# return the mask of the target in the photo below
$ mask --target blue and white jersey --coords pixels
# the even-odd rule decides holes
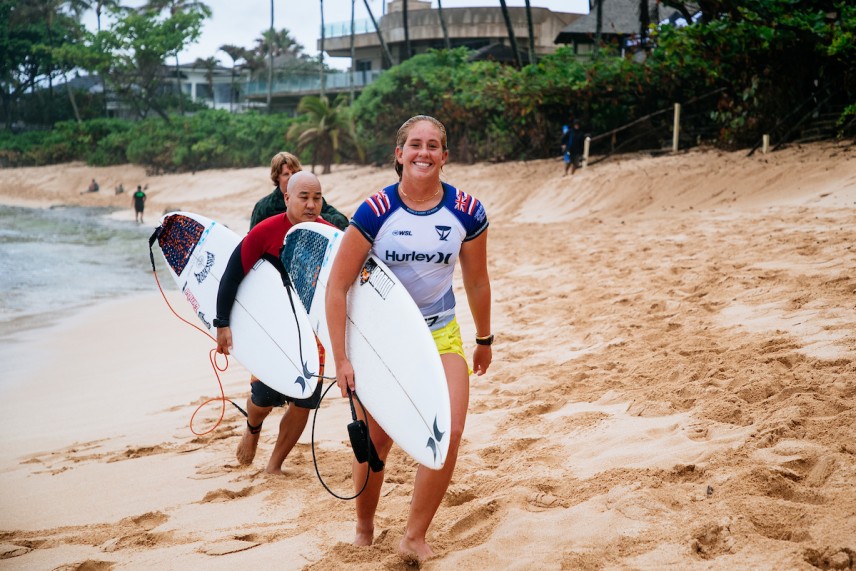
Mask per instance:
[[[372,245],[371,254],[386,263],[412,296],[430,328],[434,331],[445,326],[454,318],[455,298],[452,287],[454,270],[462,244],[479,236],[489,225],[483,205],[475,198],[443,182],[443,200],[434,208],[427,211],[414,211],[402,203],[397,183],[376,193],[359,206],[351,222]]]

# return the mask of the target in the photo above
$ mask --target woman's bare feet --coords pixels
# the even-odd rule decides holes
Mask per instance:
[[[280,464],[280,466],[273,466],[269,463],[265,470],[265,473],[269,474],[278,475],[285,475],[285,471],[284,473]]]
[[[373,523],[366,525],[361,525],[358,521],[354,543],[355,546],[371,546],[373,542],[374,528]]]
[[[421,563],[434,556],[434,552],[424,539],[418,539],[408,538],[406,534],[400,541],[398,550],[399,554],[404,561],[410,563],[414,562]]]

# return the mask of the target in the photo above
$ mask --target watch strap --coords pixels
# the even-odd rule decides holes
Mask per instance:
[[[482,345],[489,346],[493,344],[494,339],[494,335],[490,333],[490,335],[484,337],[480,337],[476,336],[476,342],[478,345]]]

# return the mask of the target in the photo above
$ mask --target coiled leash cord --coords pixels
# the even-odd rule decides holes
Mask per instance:
[[[229,364],[228,356],[224,355],[225,365],[221,368],[217,362],[216,347],[209,352],[209,359],[220,389],[220,396],[209,399],[200,404],[192,414],[189,423],[189,428],[194,435],[201,436],[210,433],[220,425],[225,415],[225,403],[228,401],[246,416],[246,412],[232,400],[226,397],[219,373],[227,371]],[[209,332],[179,315],[169,302],[161,285],[157,274],[153,252],[153,245],[162,231],[162,227],[158,226],[149,240],[149,250],[152,272],[158,288],[167,306],[176,318],[200,332],[210,339],[216,342]],[[196,415],[204,406],[213,401],[221,401],[221,409],[219,417],[212,427],[203,432],[197,432],[192,425]]]
[[[371,440],[368,424],[361,419],[357,419],[354,403],[355,398],[359,404],[365,417],[367,417],[367,412],[359,397],[348,388],[347,393],[349,400],[352,422],[347,426],[352,449],[358,463],[368,463],[370,470],[366,470],[366,477],[359,491],[352,496],[341,496],[335,493],[325,482],[319,471],[315,449],[315,425],[320,404],[314,413],[311,434],[311,448],[314,466],[317,478],[326,491],[336,498],[342,500],[353,500],[363,493],[368,484],[371,472],[381,472],[384,468],[384,463],[379,457]],[[321,397],[321,402],[329,391],[337,382],[332,382],[324,391]]]

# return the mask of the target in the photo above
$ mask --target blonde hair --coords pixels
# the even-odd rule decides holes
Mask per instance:
[[[275,186],[278,186],[279,182],[279,176],[284,166],[289,167],[293,173],[301,171],[302,167],[298,157],[288,152],[279,152],[271,159],[271,171],[270,176],[272,181]]]
[[[443,152],[448,151],[446,130],[442,122],[433,117],[426,115],[416,115],[404,122],[398,130],[396,138],[396,148],[402,148],[407,139],[410,131],[415,124],[421,121],[427,121],[435,126],[441,132],[441,144]],[[403,172],[403,166],[399,163],[393,154],[393,161],[395,170],[400,180]]]

